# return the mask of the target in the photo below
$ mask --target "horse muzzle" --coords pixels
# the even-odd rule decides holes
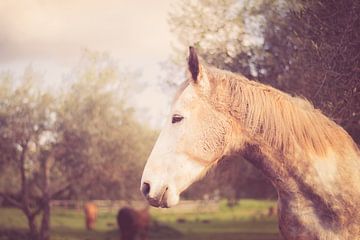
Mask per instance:
[[[176,197],[175,195],[175,200],[171,201],[174,197],[171,197],[171,192],[168,186],[164,186],[157,189],[148,182],[143,182],[141,186],[141,191],[149,203],[151,205],[155,207],[162,208],[168,208],[172,205],[175,205],[178,201],[178,197]]]

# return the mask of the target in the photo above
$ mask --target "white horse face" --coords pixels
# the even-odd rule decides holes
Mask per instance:
[[[172,107],[170,115],[161,133],[147,162],[143,173],[141,185],[141,190],[151,205],[158,207],[170,207],[178,203],[180,193],[190,186],[193,182],[200,178],[207,169],[223,155],[227,141],[226,142],[229,125],[225,117],[215,110],[211,106],[200,93],[206,85],[207,78],[204,72],[201,74],[201,67],[197,64],[197,74],[195,79],[193,74],[194,70],[191,65],[192,58],[197,56],[193,51],[194,57],[190,53],[189,62],[190,71],[193,76],[192,80],[178,97]]]

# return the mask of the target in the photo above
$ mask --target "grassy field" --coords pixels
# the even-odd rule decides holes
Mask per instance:
[[[151,215],[153,220],[151,229],[149,235],[150,240],[161,239],[198,240],[270,240],[281,239],[278,232],[276,216],[268,216],[268,211],[269,207],[274,206],[274,202],[269,201],[241,200],[238,205],[232,208],[228,208],[224,202],[220,203],[217,211],[207,211],[206,207],[201,209],[189,211],[178,211],[170,209],[151,209]],[[116,212],[100,212],[95,230],[90,232],[85,230],[84,223],[84,217],[82,211],[54,208],[51,221],[52,227],[52,240],[120,240],[115,219]],[[11,239],[15,240],[26,239],[25,235],[27,227],[25,219],[19,210],[8,208],[0,208],[0,240]]]

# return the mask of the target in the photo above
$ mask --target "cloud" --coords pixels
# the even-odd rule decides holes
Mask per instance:
[[[83,48],[87,48],[100,51],[107,51],[120,58],[132,61],[139,57],[158,58],[164,57],[169,52],[171,36],[166,22],[169,5],[168,0],[122,0],[94,1],[78,0],[74,1],[66,0],[55,1],[51,0],[25,0],[21,1],[3,0],[0,4],[0,61],[4,62],[24,58],[30,59],[49,58],[65,61],[79,55],[79,51]]]
[[[78,62],[81,52],[85,48],[95,51],[110,53],[112,57],[118,61],[120,67],[128,67],[139,70],[143,73],[140,80],[149,86],[133,96],[132,104],[138,109],[139,116],[147,115],[151,125],[159,127],[164,120],[165,112],[167,113],[170,96],[159,88],[159,62],[166,61],[171,51],[171,34],[167,23],[169,6],[175,1],[161,0],[40,0],[0,0],[0,70],[10,70],[20,75],[24,68],[30,64],[38,71],[44,73],[45,86],[59,86],[62,82],[63,73],[68,73]]]

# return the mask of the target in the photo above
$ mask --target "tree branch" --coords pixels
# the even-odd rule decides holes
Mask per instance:
[[[58,196],[67,190],[70,189],[71,184],[67,183],[69,184],[67,184],[63,187],[60,188],[56,190],[50,194],[50,199],[52,199]]]
[[[7,200],[9,202],[18,208],[23,209],[23,204],[22,206],[21,202],[18,201],[7,194],[5,193],[0,192],[0,196],[1,196]]]

